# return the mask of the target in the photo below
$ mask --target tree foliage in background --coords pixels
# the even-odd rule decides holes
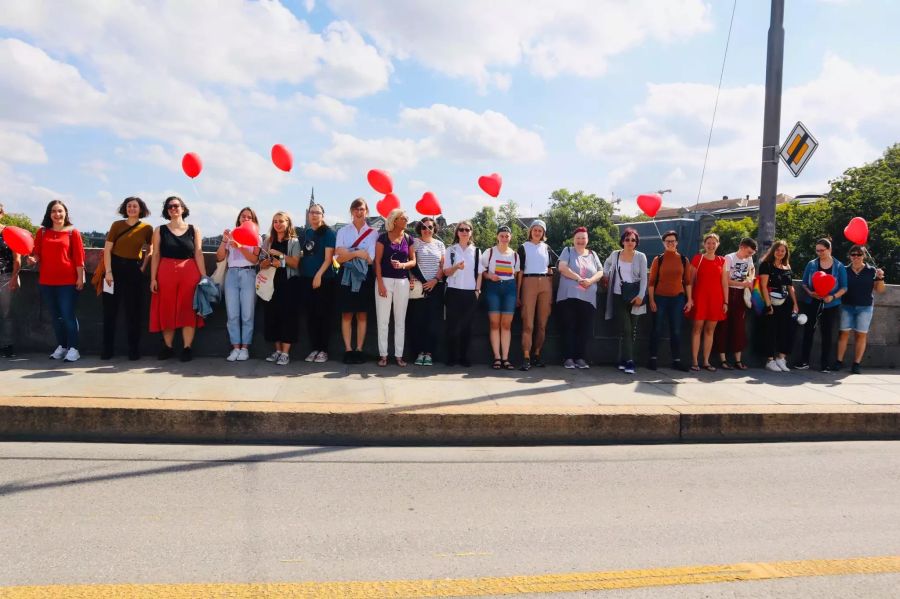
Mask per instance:
[[[547,224],[548,245],[557,253],[561,252],[563,247],[572,243],[571,239],[574,229],[580,226],[586,227],[589,232],[589,248],[597,252],[602,259],[609,255],[613,250],[618,248],[618,232],[612,218],[614,208],[612,204],[594,194],[588,194],[582,191],[570,192],[566,189],[559,189],[551,193],[552,203],[549,210],[542,215]]]
[[[827,234],[828,228],[827,224],[830,212],[830,207],[828,201],[820,201],[810,204],[802,205],[796,201],[791,201],[776,207],[776,229],[775,238],[786,240],[790,249],[791,255],[790,261],[795,277],[800,277],[807,262],[815,257],[815,242]]]
[[[7,213],[0,220],[0,224],[17,227],[25,229],[34,234],[37,229],[28,216],[20,213]]]
[[[853,217],[862,217],[867,221],[870,232],[867,247],[879,266],[884,269],[887,283],[900,283],[900,142],[887,149],[882,158],[866,165],[847,169],[841,177],[831,182],[831,189],[827,195],[831,208],[824,228],[833,236],[833,252],[835,257],[846,262],[849,248],[852,244],[843,237],[843,229]]]
[[[498,225],[508,225],[511,229],[511,236],[510,247],[516,248],[527,239],[527,232],[519,218],[518,204],[511,200],[506,203],[501,205],[497,219]]]
[[[473,226],[473,240],[476,246],[483,250],[493,246],[496,242],[496,231],[498,226],[497,215],[492,206],[485,206],[470,219]]]
[[[729,253],[734,251],[738,248],[740,240],[745,237],[756,238],[758,230],[758,225],[756,221],[749,216],[739,220],[718,220],[709,232],[716,233],[720,239],[720,253]]]

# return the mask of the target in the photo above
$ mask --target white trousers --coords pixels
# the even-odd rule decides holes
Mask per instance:
[[[409,294],[409,280],[405,278],[400,279],[384,277],[382,280],[387,291],[386,297],[379,296],[377,281],[375,287],[375,302],[377,321],[379,356],[388,356],[388,342],[391,310],[393,306],[395,355],[398,359],[403,357],[405,334],[405,323]]]

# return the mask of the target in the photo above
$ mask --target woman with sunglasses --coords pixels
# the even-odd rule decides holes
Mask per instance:
[[[410,290],[409,281],[409,272],[416,264],[416,257],[411,236],[404,232],[409,219],[402,209],[398,208],[391,211],[386,220],[385,231],[377,239],[374,263],[375,267],[376,287],[375,301],[377,322],[379,355],[378,366],[383,367],[388,365],[388,347],[391,313],[394,319],[394,349],[396,364],[402,368],[407,365],[403,357],[406,313]]]
[[[196,288],[202,277],[207,276],[202,249],[202,237],[199,229],[184,222],[191,212],[181,198],[172,195],[164,201],[162,217],[170,221],[155,230],[152,239],[151,273],[150,282],[151,298],[149,332],[162,332],[163,344],[157,356],[159,360],[167,360],[174,355],[173,343],[176,329],[182,329],[183,347],[180,360],[186,362],[192,360],[192,345],[196,329],[204,326],[204,320],[194,310],[193,301]]]
[[[446,320],[447,366],[459,365],[465,367],[470,367],[469,351],[472,324],[476,310],[481,287],[482,275],[479,271],[480,251],[472,241],[473,225],[468,221],[462,221],[457,224],[454,234],[453,244],[444,251],[443,272],[447,287],[445,296]]]
[[[508,225],[501,225],[496,233],[497,244],[482,254],[479,269],[488,286],[484,291],[488,310],[490,342],[493,354],[492,368],[496,370],[503,369],[511,370],[515,368],[508,358],[511,341],[511,325],[518,298],[518,281],[520,270],[518,254],[510,248],[511,230]]]
[[[223,233],[221,242],[216,252],[217,261],[227,260],[227,269],[224,284],[224,291],[227,320],[226,326],[232,349],[226,359],[229,362],[249,360],[249,347],[253,338],[256,300],[256,270],[259,260],[259,248],[261,241],[258,236],[256,247],[243,246],[231,237],[232,230],[226,229]],[[245,207],[239,212],[234,227],[239,227],[245,222],[251,222],[259,226],[258,217],[250,207]]]
[[[409,315],[412,333],[410,342],[412,353],[417,356],[414,364],[422,366],[432,366],[437,342],[437,330],[440,322],[443,318],[443,269],[445,246],[443,242],[435,236],[437,227],[435,219],[426,215],[415,227],[419,236],[413,243],[417,265],[412,269],[410,280],[412,285],[409,306]],[[414,292],[417,288],[422,292],[413,297]]]
[[[725,258],[716,254],[720,242],[717,233],[707,233],[703,238],[703,253],[695,255],[691,262],[693,269],[693,279],[692,290],[693,308],[688,317],[693,320],[691,344],[691,371],[699,372],[701,368],[713,373],[717,370],[709,361],[713,345],[716,326],[725,319],[726,312],[729,310],[728,275]],[[698,356],[701,352],[701,336],[702,338],[702,362],[698,362]]]
[[[638,232],[630,227],[623,230],[619,240],[621,249],[613,252],[604,262],[604,274],[608,282],[608,289],[605,316],[606,320],[617,319],[621,322],[621,347],[618,369],[627,374],[634,374],[636,369],[633,350],[638,316],[647,312],[644,302],[648,281],[647,259],[645,254],[636,250],[640,241]]]
[[[560,319],[564,352],[564,367],[568,369],[586,369],[590,366],[587,361],[588,343],[592,336],[597,302],[597,285],[604,275],[603,267],[596,253],[588,248],[588,231],[586,227],[577,227],[573,233],[573,245],[562,250],[557,265],[560,276],[557,298],[557,313]]]
[[[853,245],[849,250],[850,263],[847,267],[847,292],[842,299],[840,309],[840,327],[837,348],[837,359],[833,370],[840,370],[843,365],[843,359],[846,352],[851,330],[854,332],[855,341],[854,360],[851,369],[853,374],[861,374],[860,366],[866,347],[867,335],[874,312],[874,293],[883,293],[886,289],[883,270],[864,263],[864,248],[860,245]]]
[[[841,262],[833,259],[831,252],[832,246],[830,239],[821,237],[816,243],[815,250],[817,257],[806,265],[801,282],[804,293],[802,311],[809,319],[804,327],[801,359],[794,367],[800,370],[808,369],[816,329],[820,327],[821,333],[820,363],[822,372],[830,372],[835,364],[831,359],[833,348],[833,330],[840,316],[841,297],[847,292],[847,270]],[[817,271],[833,275],[836,281],[835,286],[823,296],[818,295],[813,288],[812,277]]]
[[[311,350],[305,359],[306,362],[325,363],[328,359],[328,349],[334,319],[335,275],[333,260],[336,242],[336,234],[324,221],[324,207],[320,204],[312,204],[308,209],[308,226],[304,233],[303,252],[300,268],[300,278],[301,300],[307,311],[307,330],[310,338]]]

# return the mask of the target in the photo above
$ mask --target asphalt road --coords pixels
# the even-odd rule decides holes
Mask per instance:
[[[105,583],[221,583],[423,579],[524,576],[734,563],[900,556],[900,442],[510,448],[356,448],[0,443],[0,586]],[[866,574],[607,591],[588,594],[605,597],[898,597],[900,574]]]

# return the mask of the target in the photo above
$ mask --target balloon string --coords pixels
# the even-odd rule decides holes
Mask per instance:
[[[876,269],[878,268],[877,264],[873,256],[869,253],[868,249],[864,246],[862,246],[863,251],[868,258]]]
[[[200,194],[196,186],[193,178],[191,178],[190,181],[193,189],[198,200],[202,199]]]
[[[662,239],[662,236],[660,232],[657,224],[655,220],[656,219],[651,219],[651,222],[653,222],[655,228],[660,239]]]

